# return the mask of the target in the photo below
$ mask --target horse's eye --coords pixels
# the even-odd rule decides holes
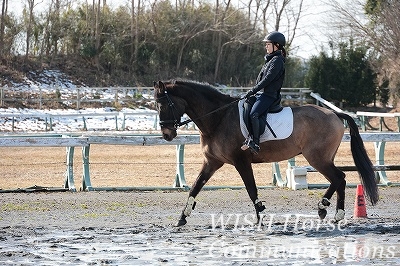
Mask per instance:
[[[158,105],[157,103],[158,110],[161,111],[165,111],[166,110],[165,105],[163,105],[159,103]]]

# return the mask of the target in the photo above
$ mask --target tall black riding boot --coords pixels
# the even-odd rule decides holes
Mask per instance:
[[[252,115],[251,120],[253,135],[253,139],[249,144],[249,146],[252,152],[256,154],[259,152],[260,148],[259,144],[260,138],[259,117],[258,113],[256,113]]]

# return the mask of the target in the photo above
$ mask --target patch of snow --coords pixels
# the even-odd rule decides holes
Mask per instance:
[[[148,109],[133,109],[125,108],[116,113],[112,108],[89,108],[77,111],[72,109],[67,110],[63,109],[41,110],[32,109],[0,108],[0,132],[7,132],[15,131],[22,132],[39,132],[51,130],[55,132],[69,132],[85,130],[91,130],[95,131],[102,130],[120,130],[149,131],[158,129],[158,116],[156,111]]]
[[[125,108],[118,112],[113,107],[105,107],[103,108],[89,108],[78,111],[74,109],[65,110],[60,109],[42,110],[32,109],[0,108],[0,132],[39,132],[51,130],[55,132],[67,132],[85,130],[144,130],[148,131],[157,129],[158,125],[157,121],[158,117],[156,111],[144,108],[133,109]],[[29,72],[25,78],[23,83],[12,83],[13,87],[6,87],[9,91],[33,93],[55,93],[59,91],[66,104],[73,104],[69,99],[76,98],[78,91],[81,97],[85,99],[93,99],[97,98],[114,100],[115,96],[115,88],[100,88],[79,87],[69,80],[65,74],[58,70],[44,70],[40,72]],[[118,92],[118,97],[122,98],[131,93],[127,89],[122,92]],[[152,95],[143,92],[143,97],[147,99],[152,99]]]

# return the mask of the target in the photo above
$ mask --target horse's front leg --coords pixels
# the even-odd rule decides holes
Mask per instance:
[[[254,177],[253,168],[252,170],[251,162],[244,161],[242,160],[238,160],[235,164],[235,168],[239,173],[243,181],[249,196],[253,203],[255,208],[257,220],[257,224],[260,224],[260,212],[261,212],[266,209],[262,202],[258,198],[258,193]]]
[[[217,170],[221,167],[222,167],[223,163],[213,160],[214,161],[206,160],[203,164],[201,171],[189,192],[189,196],[186,205],[181,214],[179,221],[178,220],[177,226],[181,226],[186,224],[187,222],[186,217],[190,216],[191,212],[195,207],[196,204],[195,199],[203,187],[215,172]]]

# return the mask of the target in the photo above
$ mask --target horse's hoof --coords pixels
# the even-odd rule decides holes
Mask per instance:
[[[255,204],[254,204],[257,214],[265,210],[267,208],[263,205],[262,201],[259,201],[258,198],[255,202]]]
[[[185,218],[181,218],[176,225],[176,227],[179,227],[185,225],[187,222]]]
[[[326,209],[318,209],[318,213],[319,217],[321,220],[325,219],[325,218],[327,214],[327,213]]]
[[[335,219],[336,222],[338,222],[344,219],[345,217],[345,211],[342,209],[338,209],[336,214],[335,215],[334,219]]]
[[[264,222],[263,224],[262,219],[263,218],[265,217],[260,217],[259,214],[257,218],[257,223],[253,225],[255,226],[259,226],[257,227],[261,226],[264,226]]]

